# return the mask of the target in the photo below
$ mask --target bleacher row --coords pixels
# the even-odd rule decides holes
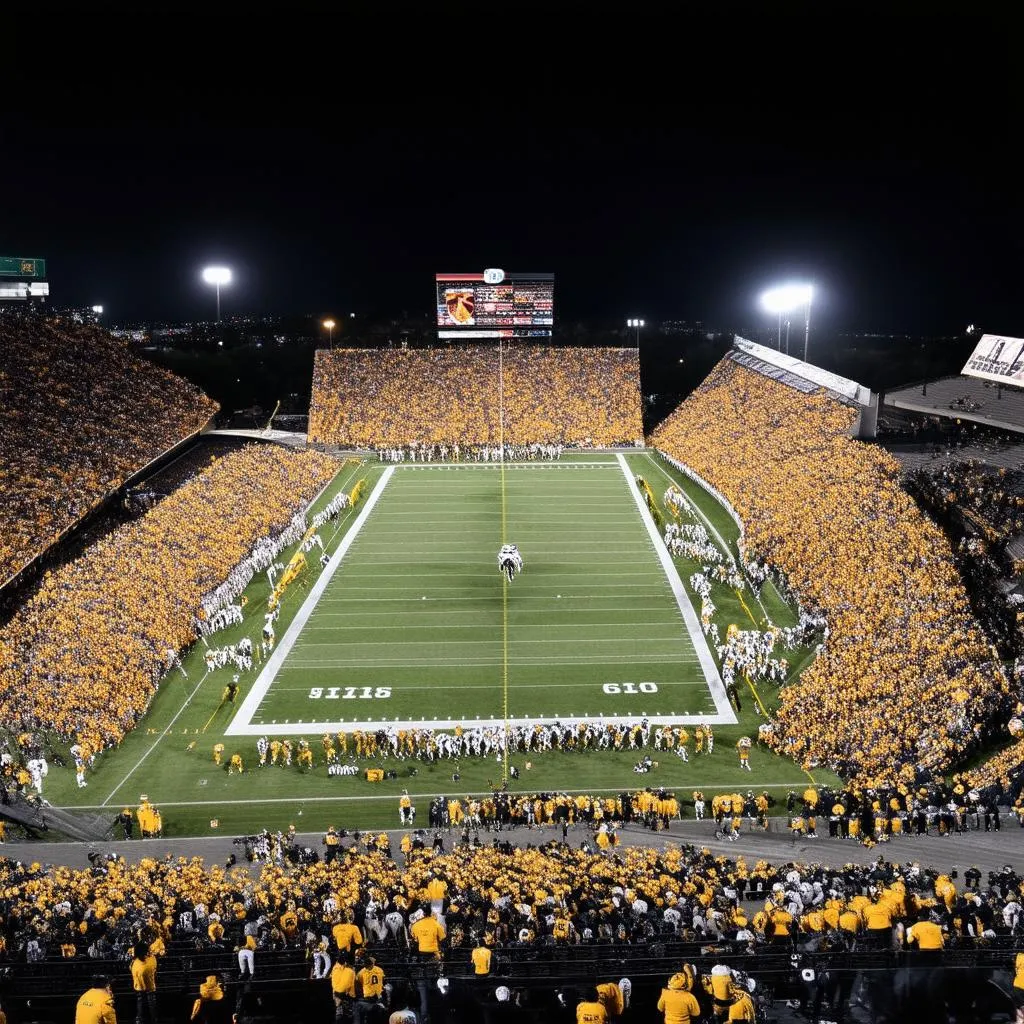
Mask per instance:
[[[965,415],[972,419],[1020,430],[1024,428],[1024,389],[1018,385],[1003,387],[994,382],[958,375],[938,379],[889,392],[885,396],[886,405],[922,413],[932,413],[944,417]]]
[[[509,346],[500,353],[497,346],[468,345],[416,350],[321,350],[316,353],[308,439],[315,444],[362,447],[395,446],[418,443],[472,444],[497,443],[503,432],[506,444],[553,443],[590,446],[632,444],[643,437],[638,349]]]
[[[0,316],[0,507],[4,512],[0,537],[0,587],[97,506],[121,484],[179,442],[203,428],[219,406],[191,384],[131,353],[126,344],[98,328],[69,324],[57,318],[4,312]]]
[[[781,367],[776,366],[749,353],[741,350],[734,350],[729,353],[728,357],[738,364],[759,374],[784,384],[804,394],[811,394],[818,390],[818,385],[796,374]]]

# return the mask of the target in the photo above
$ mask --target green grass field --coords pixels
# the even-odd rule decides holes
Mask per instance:
[[[272,660],[230,728],[234,734],[290,733],[372,727],[382,721],[449,728],[470,722],[539,721],[618,715],[638,718],[732,721],[715,707],[690,629],[679,608],[620,463],[610,456],[602,461],[470,467],[400,467],[382,477],[374,508],[320,595],[314,593],[281,642],[280,667]],[[505,540],[515,540],[527,561],[526,571],[509,586],[496,568],[496,551]],[[714,662],[698,632],[708,672],[717,678]]]
[[[221,830],[239,834],[263,827],[395,826],[397,793],[404,787],[424,802],[436,794],[480,792],[502,775],[494,760],[462,759],[455,785],[450,762],[418,763],[415,779],[398,763],[399,778],[379,784],[327,775],[320,744],[322,733],[386,723],[469,724],[620,716],[628,720],[715,722],[716,752],[684,764],[672,756],[647,776],[633,774],[634,752],[537,753],[517,785],[528,790],[614,791],[646,784],[691,789],[803,788],[809,778],[794,763],[757,749],[751,774],[739,770],[734,744],[739,735],[754,735],[775,700],[771,687],[745,692],[738,717],[723,698],[716,656],[706,645],[691,608],[700,606],[686,581],[700,566],[681,558],[667,568],[663,544],[654,542],[633,478],[642,473],[659,497],[670,481],[678,483],[725,548],[735,550],[736,526],[716,500],[650,453],[637,451],[624,456],[585,452],[558,463],[517,466],[347,466],[312,509],[364,478],[367,498],[321,532],[334,563],[322,574],[313,553],[308,571],[284,596],[273,657],[244,676],[241,705],[225,707],[220,697],[233,669],[206,673],[201,642],[163,685],[145,719],[117,750],[102,754],[85,790],[76,787],[72,770],[51,770],[44,795],[54,804],[113,814],[145,793],[163,810],[166,835],[208,835],[212,818]],[[718,628],[792,624],[795,614],[769,586],[758,599],[715,584]],[[260,735],[308,739],[317,762],[312,771],[279,767],[256,768],[255,740]],[[211,647],[259,637],[270,585],[260,576],[249,587],[245,622],[210,638]],[[496,553],[504,538],[520,545],[526,570],[509,586],[496,569]],[[230,776],[212,763],[212,747],[219,742],[245,759],[246,772]],[[802,650],[790,662],[802,667],[813,655]],[[837,781],[833,775],[815,772],[818,781]]]

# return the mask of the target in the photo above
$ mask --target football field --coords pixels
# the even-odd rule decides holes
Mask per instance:
[[[629,720],[728,724],[736,721],[690,601],[623,456],[596,453],[575,461],[452,465],[405,464],[385,469],[327,568],[319,575],[226,730],[226,735],[298,734],[381,726],[449,728],[462,725],[565,721],[616,716]],[[497,551],[504,541],[518,544],[526,565],[511,585],[497,569]]]

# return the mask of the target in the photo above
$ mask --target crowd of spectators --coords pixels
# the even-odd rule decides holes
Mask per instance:
[[[237,960],[243,971],[259,974],[261,951],[304,950],[317,977],[325,977],[333,961],[346,964],[363,955],[402,953],[444,965],[445,972],[499,974],[502,960],[567,946],[621,946],[638,957],[664,943],[692,943],[695,952],[749,953],[746,970],[756,975],[757,952],[820,948],[935,951],[990,945],[1018,946],[1024,919],[1020,877],[1010,866],[983,879],[980,871],[938,871],[915,862],[891,863],[881,857],[866,866],[754,862],[728,858],[692,846],[630,847],[599,854],[554,840],[518,848],[495,837],[490,845],[461,844],[448,851],[420,843],[401,866],[369,836],[347,838],[333,859],[281,864],[206,866],[200,858],[146,857],[134,865],[112,855],[95,855],[88,871],[0,860],[0,958],[12,963],[81,957],[122,962],[141,944],[160,958],[177,943],[195,951],[250,952]]]
[[[1024,606],[1024,598],[1012,592],[1010,580],[1024,570],[1014,539],[1024,532],[1024,482],[1019,472],[993,468],[977,461],[949,464],[938,470],[919,469],[908,474],[905,483],[908,490],[947,533],[953,545],[955,561],[969,593],[974,611],[1004,659],[1024,656],[1024,634],[1018,616]]]
[[[0,316],[0,502],[5,520],[0,535],[0,584],[15,574],[130,477],[186,437],[200,430],[217,411],[218,405],[189,383],[133,354],[125,342],[94,326],[77,325],[54,317],[5,313]]]
[[[782,689],[777,718],[764,737],[773,748],[795,757],[805,768],[824,764],[864,786],[910,785],[929,772],[941,771],[978,746],[980,725],[1006,710],[1009,685],[987,639],[972,614],[946,538],[899,485],[897,463],[884,452],[849,437],[856,412],[824,393],[804,394],[724,359],[690,398],[653,433],[653,444],[690,466],[727,497],[745,523],[747,552],[781,570],[803,603],[827,616],[828,632],[818,657],[799,679]]]
[[[335,473],[336,460],[316,452],[293,453],[277,446],[251,445],[219,459],[139,519],[115,530],[77,559],[45,575],[37,591],[0,632],[0,721],[10,729],[31,731],[52,730],[65,739],[78,741],[86,760],[121,739],[145,711],[172,656],[196,640],[196,613],[203,595],[215,588],[261,539],[281,530]]]
[[[503,349],[501,374],[498,346],[462,345],[430,349],[404,350],[319,350],[316,355],[308,434],[310,442],[366,448],[390,448],[413,444],[497,444],[502,434],[501,407],[504,403],[504,438],[508,444],[527,445],[535,443],[597,446],[634,443],[643,436],[638,352],[634,349],[590,348],[552,348],[513,344]]]

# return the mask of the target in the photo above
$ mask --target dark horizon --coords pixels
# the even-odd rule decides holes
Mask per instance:
[[[70,91],[44,76],[35,102],[46,116],[0,124],[0,185],[9,201],[0,237],[0,255],[46,257],[54,306],[104,305],[108,321],[196,320],[213,317],[214,292],[198,278],[202,266],[222,262],[234,269],[235,281],[221,293],[224,314],[430,313],[434,273],[492,268],[554,273],[557,321],[698,319],[726,330],[770,325],[756,302],[762,289],[794,277],[815,282],[812,329],[951,335],[972,322],[993,333],[1024,334],[1018,297],[1024,252],[1024,210],[1010,155],[1022,101],[1006,62],[992,61],[981,77],[968,60],[950,65],[960,39],[925,53],[894,38],[872,41],[871,59],[825,54],[813,65],[814,94],[791,119],[773,89],[729,89],[728,69],[700,68],[667,92],[643,81],[614,98],[579,99],[563,81],[501,106],[500,132],[485,125],[483,100],[352,101],[344,87],[310,88],[294,104],[265,98],[258,84],[240,91],[229,73],[206,82],[142,76],[95,113],[104,87],[87,76]]]

